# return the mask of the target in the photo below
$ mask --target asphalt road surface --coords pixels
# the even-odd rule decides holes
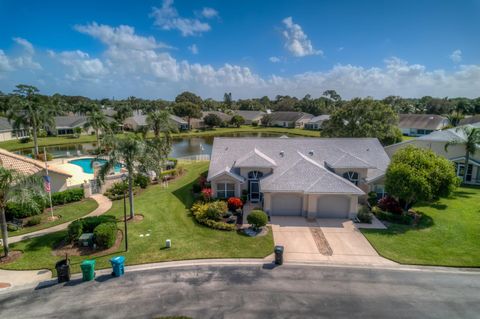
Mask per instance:
[[[480,273],[440,272],[301,266],[283,266],[274,268],[266,266],[201,266],[131,272],[120,278],[114,278],[106,275],[97,277],[95,281],[84,283],[78,280],[45,288],[14,291],[0,294],[0,318],[153,318],[165,316],[180,315],[201,319],[210,318],[480,318]]]

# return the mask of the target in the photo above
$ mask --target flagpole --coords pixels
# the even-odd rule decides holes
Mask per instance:
[[[53,210],[52,200],[51,193],[51,183],[49,179],[49,192],[48,190],[50,205],[51,217],[52,221],[54,219]],[[49,174],[48,170],[47,157],[46,148],[44,147],[44,157],[45,165],[46,175],[48,178]]]

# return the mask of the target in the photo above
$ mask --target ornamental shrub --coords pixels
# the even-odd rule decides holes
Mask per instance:
[[[206,188],[201,191],[202,197],[204,201],[210,201],[212,198],[213,193],[211,188]]]
[[[74,188],[55,193],[52,194],[52,203],[54,206],[68,204],[66,203],[76,202],[82,200],[84,197],[84,189],[82,188]]]
[[[236,197],[232,197],[227,200],[228,209],[231,211],[235,211],[238,209],[243,207],[243,203],[241,199]]]
[[[150,179],[149,177],[142,174],[136,174],[134,177],[134,184],[138,186],[143,189],[147,188],[147,187],[150,183]]]
[[[37,225],[41,223],[41,216],[34,216],[32,217],[27,221],[26,226],[33,226]]]
[[[7,203],[5,211],[6,217],[8,221],[14,218],[18,218],[19,219],[34,216],[42,213],[45,208],[47,203],[45,197],[36,197],[35,202],[33,206],[29,205],[23,205],[20,203],[11,202]]]
[[[252,225],[254,229],[258,229],[265,226],[266,225],[268,221],[268,217],[266,213],[261,210],[253,210],[247,217],[247,222]]]
[[[216,201],[209,204],[206,213],[206,218],[210,219],[211,220],[219,221],[224,215],[227,211],[227,204],[223,201]]]
[[[395,214],[399,215],[402,214],[403,210],[398,201],[392,197],[390,196],[386,196],[378,201],[378,206],[381,210],[389,212]]]
[[[231,231],[236,229],[235,224],[229,224],[223,221],[222,222],[222,217],[225,212],[227,208],[226,203],[218,201],[209,203],[198,202],[193,205],[191,209],[192,214],[199,223],[207,226],[214,229]],[[212,220],[210,217],[216,218]]]
[[[357,214],[357,217],[360,222],[365,223],[371,224],[372,220],[372,214],[369,210],[367,206],[362,206],[359,210]]]
[[[128,195],[128,183],[118,182],[112,185],[109,189],[107,189],[104,195],[106,196],[111,200],[117,200],[123,198],[123,195],[125,191]],[[134,189],[134,195],[135,193],[135,187]]]
[[[76,220],[74,221],[68,225],[67,234],[67,238],[68,242],[72,242],[77,241],[80,236],[81,236],[83,227],[82,222],[81,220]]]
[[[95,216],[82,218],[74,221],[68,226],[67,233],[67,241],[72,242],[78,240],[82,233],[92,233],[98,225],[105,223],[114,222],[116,221],[115,217],[110,215],[102,215],[100,216]]]
[[[113,246],[115,242],[116,239],[117,227],[115,222],[105,222],[107,223],[98,224],[100,225],[96,226],[93,232],[94,234],[94,241],[97,245],[98,247],[103,248],[109,248]]]

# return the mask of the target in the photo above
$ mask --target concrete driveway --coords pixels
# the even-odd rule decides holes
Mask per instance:
[[[318,219],[315,221],[308,221],[304,218],[300,217],[272,217],[271,221],[275,245],[283,245],[285,249],[284,257],[286,262],[322,262],[338,264],[375,265],[395,265],[396,263],[380,256],[361,233],[353,222],[349,220],[335,219]]]

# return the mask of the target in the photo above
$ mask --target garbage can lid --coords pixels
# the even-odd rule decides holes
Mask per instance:
[[[124,263],[125,259],[125,257],[123,256],[118,256],[116,257],[115,257],[110,260],[112,263],[119,264]]]
[[[82,261],[81,265],[84,265],[95,266],[96,261],[94,260],[85,260],[83,261]]]
[[[275,246],[274,250],[276,251],[274,252],[283,252],[284,250],[284,246],[277,245],[279,246]]]

